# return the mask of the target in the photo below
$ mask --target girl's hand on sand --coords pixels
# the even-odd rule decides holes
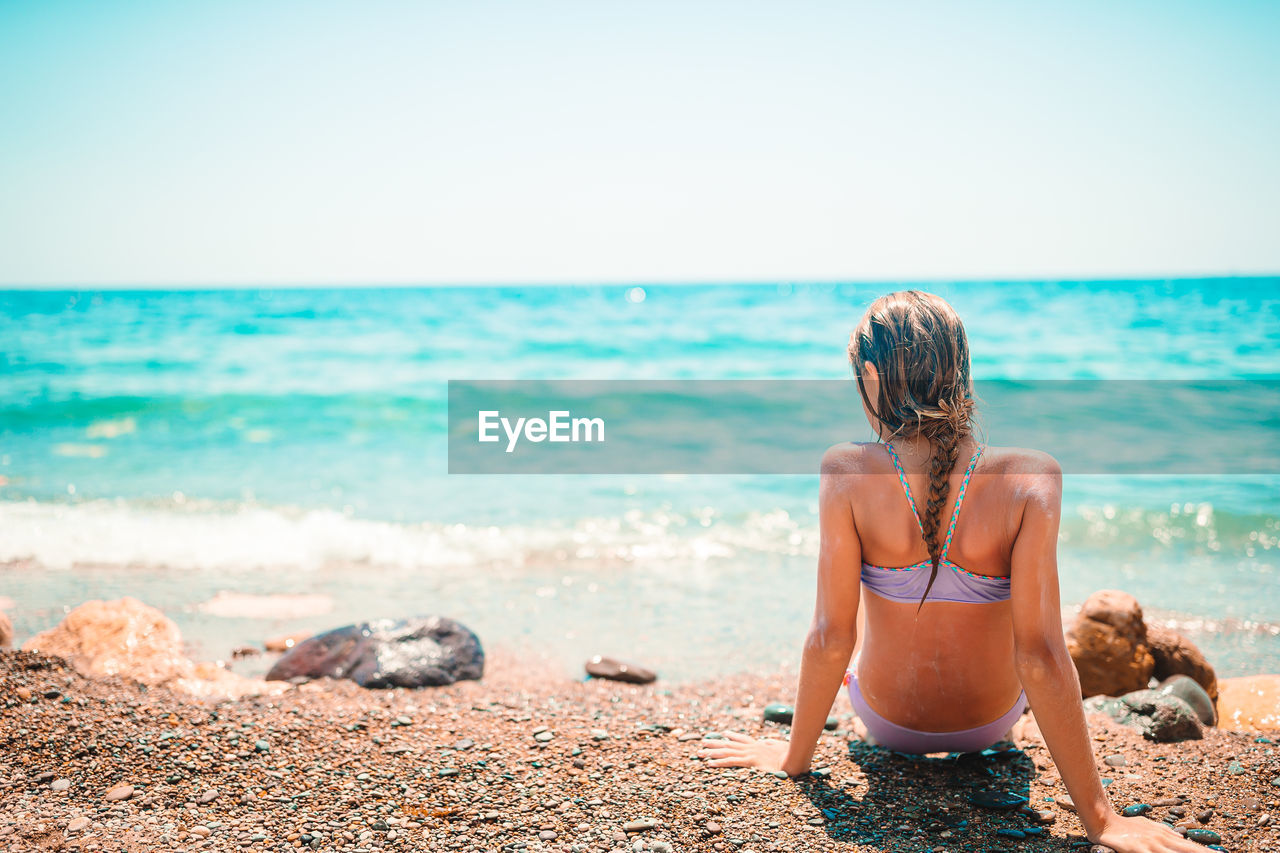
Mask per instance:
[[[1199,853],[1206,848],[1184,838],[1168,827],[1143,817],[1128,818],[1117,815],[1107,821],[1102,832],[1091,840],[1121,853]]]
[[[703,747],[698,754],[707,759],[708,767],[753,767],[772,772],[780,771],[788,749],[787,741],[772,739],[758,740],[739,732],[724,732],[725,739],[703,739]]]

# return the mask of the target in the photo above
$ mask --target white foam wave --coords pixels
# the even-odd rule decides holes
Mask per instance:
[[[581,519],[571,524],[485,526],[481,525],[404,524],[356,518],[331,510],[296,510],[255,505],[217,506],[182,500],[161,505],[118,500],[54,503],[32,501],[0,502],[0,562],[25,563],[54,570],[80,566],[130,567],[249,572],[267,569],[306,570],[354,565],[435,569],[489,566],[514,569],[571,564],[620,565],[705,564],[747,552],[816,555],[817,532],[780,510],[752,515],[732,522],[663,511]]]

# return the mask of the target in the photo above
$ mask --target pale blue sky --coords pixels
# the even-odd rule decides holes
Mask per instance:
[[[1233,2],[674,2],[358,3],[0,2],[0,283],[31,284],[748,280],[1133,276],[1280,272],[1280,4]]]

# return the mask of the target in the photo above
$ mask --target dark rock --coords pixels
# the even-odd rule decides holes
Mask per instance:
[[[1139,729],[1147,739],[1159,742],[1172,742],[1203,738],[1203,731],[1199,717],[1188,703],[1174,695],[1153,690],[1139,690],[1124,695],[1118,700],[1111,700],[1104,697],[1092,697],[1083,703],[1087,711],[1106,714],[1122,724]]]
[[[1145,815],[1151,812],[1153,807],[1150,804],[1140,803],[1127,806],[1121,811],[1124,817],[1136,817]]]
[[[346,626],[304,640],[285,653],[267,673],[266,680],[286,681],[327,677],[349,679],[366,688],[421,687],[447,685],[463,679],[479,680],[483,674],[484,654],[479,640],[474,633],[460,623],[445,617],[432,616],[398,620],[386,619]]]
[[[1215,671],[1199,649],[1188,640],[1170,629],[1155,625],[1147,625],[1147,642],[1154,661],[1153,676],[1158,679],[1166,680],[1173,676],[1184,675],[1195,681],[1209,696],[1212,704],[1218,697],[1218,689]]]
[[[648,684],[653,682],[657,679],[657,675],[654,671],[638,665],[624,662],[608,657],[594,656],[584,664],[587,674],[591,677],[637,684]]]
[[[1186,837],[1190,840],[1206,845],[1214,845],[1221,844],[1222,839],[1217,833],[1211,830],[1200,828],[1192,828],[1187,830]]]
[[[1197,811],[1195,815],[1197,821],[1202,824],[1208,823],[1212,818],[1214,814],[1214,810],[1211,808]]]
[[[1216,725],[1217,717],[1213,699],[1199,683],[1187,675],[1178,674],[1166,678],[1155,690],[1159,693],[1178,697],[1188,704],[1196,713],[1201,722],[1206,726]]]
[[[1020,830],[1011,828],[1001,828],[996,830],[996,835],[1016,839],[1023,839],[1026,837],[1026,833]]]
[[[1026,806],[1028,802],[1026,798],[1009,792],[997,791],[978,791],[968,795],[968,801],[972,804],[983,808],[999,810],[1008,810]]]
[[[780,703],[776,703],[765,706],[763,713],[763,718],[765,722],[769,722],[790,725],[793,720],[794,710],[793,706]]]
[[[1116,695],[1146,688],[1154,669],[1154,660],[1147,645],[1147,632],[1141,608],[1132,595],[1116,590],[1103,590],[1089,597],[1073,625],[1066,633],[1068,649],[1078,671],[1083,696]]]

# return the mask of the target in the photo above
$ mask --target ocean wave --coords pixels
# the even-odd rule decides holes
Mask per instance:
[[[817,556],[818,532],[812,513],[783,509],[727,515],[710,506],[685,511],[628,509],[615,515],[586,516],[574,520],[501,525],[392,522],[359,517],[348,511],[271,506],[250,502],[211,502],[176,496],[168,500],[0,501],[0,562],[29,564],[54,569],[77,566],[140,567],[237,572],[264,569],[310,570],[336,566],[450,569],[482,566],[515,570],[561,565],[602,567],[644,565],[661,571],[664,565],[706,565],[747,555]],[[1266,569],[1280,549],[1280,524],[1273,516],[1227,514],[1205,503],[1174,506],[1162,511],[1083,505],[1068,510],[1061,529],[1064,548],[1117,553],[1147,553],[1153,548],[1253,559]]]
[[[654,567],[710,562],[748,552],[816,555],[818,533],[783,510],[752,514],[733,522],[718,521],[711,509],[688,513],[628,511],[613,517],[587,517],[574,522],[527,525],[407,524],[366,519],[330,509],[306,510],[248,504],[221,504],[180,499],[160,502],[101,500],[62,503],[31,500],[0,502],[0,526],[7,531],[0,543],[0,562],[56,569],[90,566],[250,572],[264,569],[307,570],[346,566],[447,570],[481,566],[516,570],[571,565],[604,567],[643,564]]]

